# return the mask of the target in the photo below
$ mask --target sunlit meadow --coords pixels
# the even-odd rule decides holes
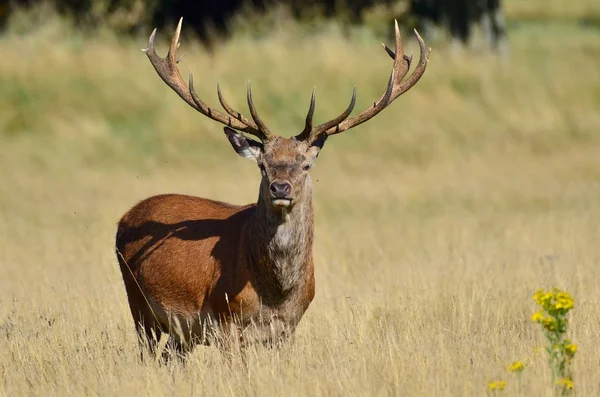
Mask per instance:
[[[83,36],[50,14],[29,25],[20,18],[0,41],[0,396],[123,395],[327,395],[478,396],[487,394],[489,380],[504,379],[507,396],[517,379],[507,376],[506,367],[517,358],[527,363],[519,393],[525,396],[552,396],[555,390],[547,361],[534,356],[547,340],[531,318],[535,290],[556,286],[571,293],[578,305],[570,315],[569,336],[579,346],[572,368],[577,396],[600,396],[600,98],[600,34],[596,1],[564,12],[557,2],[534,2],[540,11],[515,0],[506,3],[509,20],[509,54],[503,59],[487,52],[479,39],[464,51],[434,41],[430,65],[422,81],[371,122],[328,140],[313,172],[316,221],[316,297],[300,324],[294,342],[279,350],[249,349],[246,367],[238,358],[225,358],[213,348],[197,348],[186,364],[141,361],[114,250],[115,223],[130,206],[149,195],[168,192],[188,193],[240,204],[256,200],[260,173],[254,164],[235,155],[218,125],[194,112],[161,82],[141,51],[147,36],[120,38],[103,31]],[[270,35],[237,34],[208,53],[187,33],[182,39],[182,71],[193,70],[199,95],[215,106],[217,80],[232,104],[244,109],[245,81],[252,80],[255,104],[273,131],[287,136],[301,131],[313,85],[317,87],[317,121],[336,115],[346,107],[355,84],[360,108],[367,106],[383,91],[391,64],[378,42],[390,40],[365,28],[345,28],[332,23],[310,30],[287,20],[275,25]],[[405,33],[407,52],[418,52],[414,40]],[[170,39],[171,29],[158,32],[161,40]],[[163,40],[158,51],[167,51]]]

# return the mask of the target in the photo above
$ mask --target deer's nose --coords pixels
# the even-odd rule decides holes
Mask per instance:
[[[292,187],[290,183],[279,181],[275,181],[270,184],[270,191],[273,198],[278,199],[284,199],[288,198],[289,194],[291,193]]]

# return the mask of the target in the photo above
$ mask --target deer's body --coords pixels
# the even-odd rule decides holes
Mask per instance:
[[[258,116],[248,87],[248,103],[253,120],[247,119],[227,105],[218,89],[219,99],[227,115],[207,106],[195,93],[191,76],[188,88],[177,70],[176,52],[181,26],[181,20],[166,58],[159,58],[154,49],[154,32],[145,51],[160,77],[192,107],[206,116],[226,125],[224,131],[235,151],[241,156],[256,161],[262,175],[257,203],[245,206],[236,206],[197,197],[178,195],[160,195],[142,201],[126,213],[119,223],[116,239],[117,252],[132,314],[139,335],[153,346],[162,332],[174,333],[177,341],[188,347],[190,342],[207,342],[207,331],[216,336],[232,335],[244,344],[248,342],[276,343],[292,334],[314,296],[315,290],[312,253],[313,229],[312,188],[309,171],[328,137],[354,127],[373,117],[416,83],[425,71],[429,53],[418,35],[421,54],[417,68],[406,81],[402,81],[410,68],[411,59],[403,54],[399,30],[396,23],[396,51],[384,47],[395,63],[385,92],[373,105],[354,117],[349,118],[355,103],[355,91],[348,108],[338,117],[315,127],[312,123],[315,101],[314,90],[304,130],[292,139],[273,135]],[[248,138],[237,131],[257,136],[260,142]]]
[[[159,195],[142,201],[125,214],[119,223],[117,238],[121,266],[128,294],[130,307],[136,323],[144,323],[144,332],[166,332],[179,323],[184,337],[205,340],[207,327],[224,327],[233,326],[242,330],[244,339],[270,342],[293,331],[314,297],[314,277],[312,257],[312,209],[309,202],[304,211],[286,215],[271,213],[264,222],[264,211],[271,212],[270,208],[260,208],[256,205],[234,206],[197,197],[178,195]]]

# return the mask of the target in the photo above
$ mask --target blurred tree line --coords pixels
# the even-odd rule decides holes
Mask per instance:
[[[175,24],[181,15],[186,18],[186,29],[193,29],[203,41],[208,42],[213,34],[225,36],[231,32],[231,21],[234,16],[241,15],[261,16],[278,7],[286,9],[296,20],[311,21],[326,18],[335,18],[343,22],[361,23],[371,10],[378,10],[387,21],[396,18],[404,21],[411,26],[416,26],[426,35],[431,34],[436,27],[442,27],[452,37],[466,44],[471,36],[472,25],[480,21],[488,40],[494,47],[504,39],[504,24],[501,8],[500,0],[199,0],[0,0],[0,24],[5,23],[11,12],[18,8],[30,8],[42,4],[50,6],[59,13],[72,19],[77,26],[84,28],[107,27],[120,32],[135,32],[136,30]],[[257,25],[261,18],[255,18]]]
[[[76,0],[0,0],[0,15],[4,20],[17,8],[29,8],[42,4],[50,6],[62,15],[72,18],[77,25],[90,28],[101,26],[107,26],[119,31],[134,31],[140,27],[174,25],[181,16],[185,17],[187,27],[194,29],[202,39],[208,39],[211,33],[226,34],[230,31],[229,22],[234,15],[245,13],[256,15],[264,14],[276,6],[285,6],[294,18],[304,20],[335,17],[350,22],[360,22],[364,11],[379,4],[389,5],[407,0],[199,0]]]

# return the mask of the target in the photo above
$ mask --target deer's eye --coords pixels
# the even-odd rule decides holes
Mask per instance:
[[[311,169],[311,165],[309,164],[305,165],[303,167],[304,172],[305,171],[309,171]]]

